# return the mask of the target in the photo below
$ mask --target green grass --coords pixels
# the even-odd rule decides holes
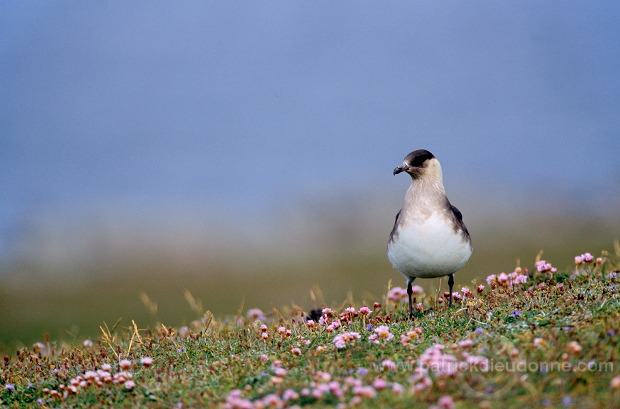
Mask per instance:
[[[247,404],[281,407],[317,408],[331,406],[371,408],[440,407],[472,408],[519,407],[611,408],[620,406],[620,379],[620,275],[616,258],[606,257],[601,263],[590,262],[569,271],[539,272],[530,265],[528,282],[511,287],[486,285],[480,294],[476,289],[477,283],[468,286],[473,295],[456,302],[452,310],[437,301],[437,294],[428,294],[415,300],[422,305],[414,321],[406,319],[406,302],[392,302],[386,297],[366,305],[373,311],[367,316],[349,314],[332,333],[326,324],[307,325],[306,312],[294,305],[267,312],[264,322],[251,320],[245,312],[229,318],[215,318],[187,293],[188,303],[198,318],[185,328],[173,328],[160,324],[146,329],[128,319],[102,326],[101,337],[87,345],[62,343],[44,339],[38,344],[5,357],[0,367],[0,401],[4,407],[167,407],[231,407]],[[135,385],[99,380],[100,384],[85,381],[86,373],[110,365],[110,375],[122,372],[119,362],[124,359],[132,361],[128,370]],[[335,335],[357,331],[361,337],[340,350],[334,343]],[[368,340],[382,324],[388,326],[393,338],[376,344]],[[360,308],[363,304],[349,299],[341,305],[331,305],[334,321],[348,307]],[[407,345],[401,343],[401,336],[420,327]],[[432,354],[431,366],[424,369],[420,362]],[[142,356],[154,359],[151,366],[140,365]],[[466,367],[468,357],[485,363]],[[291,336],[278,332],[279,326],[291,330]],[[392,369],[383,366],[386,359],[392,362]],[[459,364],[436,367],[439,362]],[[287,403],[281,401],[287,395],[293,396]],[[467,339],[472,345],[456,344]],[[72,380],[77,391],[69,391]],[[432,348],[439,343],[444,351]]]

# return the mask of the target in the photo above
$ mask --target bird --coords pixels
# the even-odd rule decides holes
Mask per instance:
[[[462,268],[468,261],[473,251],[471,238],[460,211],[448,201],[443,183],[442,169],[439,160],[428,150],[420,149],[409,153],[404,159],[403,163],[394,169],[393,176],[405,172],[411,176],[411,183],[405,195],[403,206],[396,216],[393,228],[390,234],[387,247],[387,257],[393,267],[406,278],[409,304],[409,317],[413,319],[412,294],[412,285],[416,278],[432,278],[448,276],[449,294],[449,307],[451,307],[454,281],[453,274]]]

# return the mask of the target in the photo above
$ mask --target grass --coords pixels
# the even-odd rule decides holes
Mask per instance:
[[[383,299],[362,303],[350,299],[324,313],[320,322],[308,322],[308,312],[293,304],[264,314],[260,311],[242,312],[230,318],[216,318],[186,291],[185,296],[197,319],[186,327],[174,328],[161,324],[146,329],[130,319],[102,325],[100,339],[77,344],[60,343],[47,339],[4,358],[0,366],[0,401],[3,407],[79,408],[128,407],[294,407],[317,408],[328,406],[371,408],[380,407],[400,408],[409,407],[466,408],[520,407],[612,408],[620,405],[620,275],[616,251],[615,258],[603,253],[601,259],[582,263],[571,270],[557,271],[543,264],[516,269],[518,273],[528,276],[526,283],[512,285],[501,275],[494,281],[469,285],[469,296],[459,288],[460,299],[448,310],[443,294],[418,295],[415,321],[406,318],[406,303],[393,288]],[[339,349],[334,338],[345,333],[352,334]],[[144,297],[145,305],[155,311],[153,303]],[[366,306],[372,311],[365,316],[359,308]]]

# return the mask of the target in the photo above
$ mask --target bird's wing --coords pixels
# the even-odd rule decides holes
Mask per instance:
[[[454,206],[448,202],[450,209],[456,220],[454,221],[455,225],[455,231],[457,227],[461,229],[466,235],[470,235],[464,223],[463,222],[462,213]]]
[[[391,231],[389,240],[390,242],[393,241],[393,238],[396,233],[399,219],[399,217],[402,211],[402,208],[396,215],[394,225],[392,231]]]

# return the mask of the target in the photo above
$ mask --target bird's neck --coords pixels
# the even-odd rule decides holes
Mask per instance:
[[[445,204],[446,198],[445,189],[443,183],[442,178],[438,177],[422,177],[424,178],[413,179],[411,184],[405,196],[405,203],[404,208],[409,209],[435,209],[440,208],[439,205]]]

